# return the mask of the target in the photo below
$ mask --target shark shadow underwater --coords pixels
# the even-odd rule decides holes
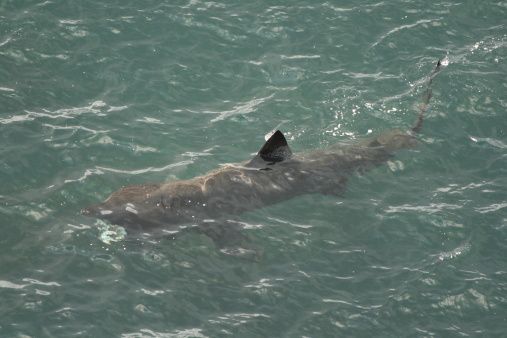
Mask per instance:
[[[393,130],[366,139],[345,148],[333,147],[321,151],[305,154],[292,152],[282,132],[277,131],[268,139],[254,158],[242,163],[225,165],[204,175],[188,180],[178,180],[165,183],[150,182],[146,184],[125,186],[110,195],[104,202],[87,206],[81,210],[81,214],[110,222],[125,228],[129,234],[140,232],[160,232],[165,237],[172,239],[189,232],[203,233],[213,239],[223,253],[255,261],[260,257],[258,247],[233,224],[226,219],[228,217],[287,200],[302,194],[317,193],[341,196],[346,189],[346,182],[351,175],[364,172],[382,164],[394,156],[393,152],[400,149],[416,147],[422,143],[415,138],[422,126],[423,116],[431,97],[431,84],[441,65],[440,60],[431,74],[414,125],[409,131]]]

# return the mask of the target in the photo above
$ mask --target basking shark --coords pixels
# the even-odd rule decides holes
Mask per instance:
[[[187,180],[178,180],[165,183],[152,182],[142,185],[125,186],[110,195],[104,202],[87,206],[80,211],[83,215],[109,221],[113,224],[123,226],[129,232],[145,232],[162,231],[170,238],[174,238],[192,230],[210,236],[224,253],[255,259],[257,251],[248,238],[241,233],[235,226],[225,221],[228,217],[284,201],[303,194],[317,193],[341,196],[345,191],[348,178],[357,173],[362,173],[385,162],[393,156],[393,152],[400,149],[416,147],[422,143],[415,137],[422,127],[423,116],[431,97],[430,84],[442,65],[439,61],[431,74],[418,113],[416,122],[409,131],[393,130],[368,138],[347,147],[334,146],[323,150],[306,153],[293,153],[282,132],[278,130],[271,135],[253,159],[240,163],[225,165],[204,175]]]

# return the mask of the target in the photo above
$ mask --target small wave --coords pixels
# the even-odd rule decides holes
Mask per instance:
[[[255,111],[256,107],[266,102],[270,99],[274,97],[274,94],[265,97],[251,100],[245,103],[241,103],[234,107],[232,110],[216,112],[214,111],[203,111],[203,113],[212,114],[218,114],[217,118],[212,119],[211,122],[215,122],[223,120],[231,116],[238,115],[247,114]]]
[[[414,206],[406,204],[405,205],[393,207],[394,206],[389,206],[386,212],[389,213],[403,212],[412,211],[418,211],[426,213],[434,213],[439,212],[443,210],[453,210],[460,209],[463,207],[455,204],[439,203],[433,203],[428,205]]]

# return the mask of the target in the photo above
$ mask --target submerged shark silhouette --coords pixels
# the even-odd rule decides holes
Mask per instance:
[[[308,154],[292,153],[283,134],[278,130],[268,139],[258,153],[252,160],[237,164],[228,164],[205,175],[188,180],[126,186],[111,194],[104,202],[88,206],[81,210],[82,215],[110,221],[114,224],[125,227],[129,232],[136,231],[144,232],[163,229],[169,232],[168,237],[173,238],[190,231],[203,233],[211,237],[224,253],[256,260],[258,256],[256,247],[234,226],[222,221],[224,216],[236,215],[289,199],[302,194],[317,193],[341,196],[346,189],[346,183],[349,177],[355,173],[362,173],[383,163],[393,156],[393,150],[415,147],[421,143],[414,137],[421,129],[424,113],[431,97],[430,85],[441,64],[440,60],[430,76],[414,126],[407,132],[395,130],[377,135],[345,148],[331,147],[325,150]],[[197,225],[182,229],[181,225]]]

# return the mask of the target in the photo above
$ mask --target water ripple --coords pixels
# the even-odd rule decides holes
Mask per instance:
[[[441,203],[432,203],[426,206],[422,205],[414,206],[406,204],[401,206],[389,206],[386,210],[387,213],[407,212],[416,211],[424,213],[431,213],[429,214],[440,212],[444,210],[453,210],[460,209],[464,206],[455,204]]]
[[[257,106],[261,105],[269,100],[274,97],[274,94],[265,97],[251,100],[247,102],[236,105],[232,110],[215,112],[213,111],[204,111],[201,113],[210,114],[216,114],[219,115],[210,121],[215,122],[223,120],[231,116],[238,115],[245,115],[255,111]]]

